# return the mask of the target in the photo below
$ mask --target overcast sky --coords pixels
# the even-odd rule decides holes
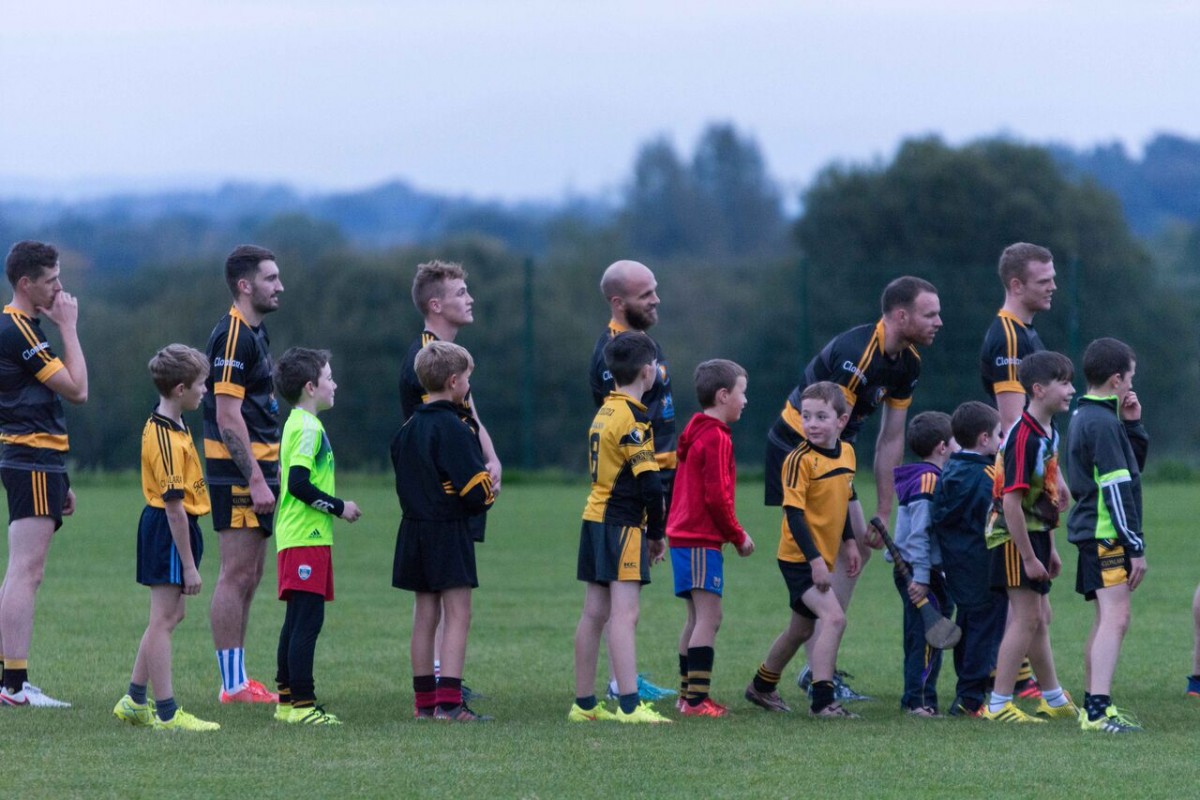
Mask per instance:
[[[728,119],[759,142],[773,175],[794,191],[830,160],[859,162],[889,156],[904,137],[937,131],[953,144],[1000,132],[1033,142],[1060,141],[1080,147],[1120,138],[1135,151],[1157,131],[1200,137],[1200,2],[1071,2],[914,0],[579,2],[575,0],[207,0],[5,0],[0,32],[0,180],[61,186],[116,179],[149,185],[232,179],[287,181],[305,189],[360,188],[398,177],[430,190],[509,199],[561,197],[564,192],[617,191],[627,179],[637,147],[663,133],[687,154],[707,122]]]

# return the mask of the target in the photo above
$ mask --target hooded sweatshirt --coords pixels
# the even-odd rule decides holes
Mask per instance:
[[[897,547],[905,561],[909,564],[914,582],[929,585],[931,567],[941,566],[941,555],[934,541],[930,537],[931,502],[941,470],[937,465],[922,461],[917,463],[902,465],[894,469],[894,483],[899,503],[894,539]],[[890,561],[891,555],[884,555]]]
[[[738,548],[745,542],[746,534],[736,517],[734,499],[736,480],[736,469],[729,426],[703,412],[693,416],[680,436],[677,443],[678,464],[667,528],[668,541],[671,547],[699,547],[719,550],[726,541]]]

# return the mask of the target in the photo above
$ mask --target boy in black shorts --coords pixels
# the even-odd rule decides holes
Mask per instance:
[[[1023,359],[1017,374],[1029,398],[1029,404],[1006,439],[998,464],[993,493],[993,509],[984,535],[991,553],[990,582],[993,590],[1007,592],[1011,617],[1000,644],[993,690],[982,718],[998,722],[1041,723],[1046,721],[1025,713],[1011,702],[1018,671],[1027,653],[1043,691],[1036,713],[1052,718],[1077,718],[1078,709],[1058,683],[1049,636],[1050,610],[1047,596],[1053,579],[1061,572],[1061,560],[1054,545],[1053,530],[1059,522],[1058,433],[1053,423],[1054,414],[1067,411],[1074,393],[1072,363],[1064,354],[1042,350]]]
[[[491,481],[477,435],[458,413],[470,389],[469,379],[474,366],[469,352],[454,343],[433,341],[416,355],[415,371],[429,396],[397,433],[391,447],[397,491],[403,514],[397,537],[393,571],[393,586],[416,593],[410,650],[416,718],[468,722],[490,719],[474,713],[463,701],[462,678],[471,612],[471,591],[478,586],[470,517],[487,511],[494,501]],[[434,640],[442,610],[446,614],[439,675],[434,673]]]
[[[1142,527],[1142,498],[1140,477],[1150,440],[1141,422],[1141,406],[1132,388],[1136,358],[1130,346],[1111,337],[1094,340],[1083,354],[1083,369],[1088,388],[1071,423],[1068,441],[1068,484],[1076,502],[1068,518],[1068,538],[1079,550],[1076,590],[1095,603],[1095,619],[1085,650],[1085,705],[1079,717],[1082,730],[1118,733],[1141,731],[1140,725],[1112,703],[1111,686],[1123,639],[1129,624],[1131,594],[1140,584],[1147,570]]]
[[[141,447],[142,487],[146,503],[138,527],[137,556],[137,582],[150,588],[150,619],[138,649],[127,694],[112,709],[117,719],[130,725],[167,730],[196,731],[218,730],[219,724],[198,719],[177,706],[172,685],[171,635],[185,614],[185,597],[199,594],[202,583],[198,568],[204,546],[197,519],[210,512],[210,503],[199,457],[189,429],[183,421],[182,412],[196,410],[206,392],[205,381],[209,371],[206,357],[195,349],[174,343],[160,350],[150,361],[148,366],[161,399],[144,428]],[[147,701],[147,688],[152,682],[156,707],[152,710]]]
[[[586,583],[585,601],[574,638],[575,700],[566,718],[571,722],[615,721],[623,723],[670,723],[647,702],[640,701],[635,642],[641,587],[650,582],[650,565],[664,559],[666,549],[663,494],[650,419],[640,397],[654,385],[658,375],[656,344],[642,332],[625,332],[614,337],[604,348],[604,360],[616,384],[593,419],[588,437],[592,486],[583,515],[576,578]],[[607,624],[610,656],[618,686],[618,710],[614,715],[595,699],[595,684],[599,643]]]
[[[853,486],[856,463],[853,447],[839,438],[849,419],[850,409],[840,386],[824,380],[807,386],[800,396],[800,414],[805,436],[783,462],[782,475],[784,516],[777,560],[789,591],[790,621],[787,629],[778,636],[745,693],[746,699],[768,711],[790,712],[776,690],[782,672],[800,646],[813,636],[817,619],[822,623],[811,649],[812,695],[810,714],[822,717],[858,717],[834,701],[834,665],[846,623],[845,612],[831,588],[833,567],[839,556],[845,560],[848,577],[856,577],[862,567],[849,516],[849,503],[857,498]]]

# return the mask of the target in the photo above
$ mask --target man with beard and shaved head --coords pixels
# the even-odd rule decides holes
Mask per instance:
[[[283,286],[273,252],[250,244],[235,248],[225,262],[225,278],[233,298],[232,308],[215,326],[206,349],[210,367],[203,407],[204,448],[214,527],[218,535],[220,568],[211,603],[211,623],[222,682],[219,698],[222,703],[275,703],[279,697],[246,675],[244,645],[251,603],[262,576],[267,539],[271,536],[274,510],[279,487],[279,409],[274,390],[272,361],[264,318],[278,309]]]
[[[613,378],[605,364],[603,353],[606,345],[620,333],[631,330],[645,333],[657,323],[660,300],[657,294],[657,283],[653,272],[643,264],[629,260],[621,260],[609,265],[601,278],[600,289],[611,310],[611,320],[595,345],[589,372],[592,395],[597,408],[603,405],[607,396],[616,387]],[[669,513],[673,482],[677,465],[675,415],[668,363],[660,346],[656,343],[658,375],[653,386],[643,394],[641,401],[651,422],[655,455],[659,468],[664,500],[664,521]],[[673,690],[656,687],[639,674],[638,689],[643,700],[654,701],[675,694]],[[610,695],[615,697],[616,687],[615,680],[610,680]]]

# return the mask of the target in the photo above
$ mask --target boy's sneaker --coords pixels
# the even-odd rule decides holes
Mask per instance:
[[[483,693],[473,690],[465,684],[461,684],[461,689],[463,701],[465,703],[489,699]]]
[[[942,716],[935,708],[927,706],[922,706],[905,709],[908,715],[922,718],[941,719]]]
[[[1036,677],[1032,677],[1024,681],[1019,681],[1016,686],[1014,692],[1014,696],[1021,699],[1038,699],[1043,697]]]
[[[948,716],[955,717],[962,717],[977,718],[981,717],[983,708],[982,705],[973,709],[968,706],[960,697],[953,702],[948,711]]]
[[[634,711],[627,714],[618,709],[614,717],[617,722],[632,724],[659,724],[672,723],[670,719],[657,712],[649,702],[641,701]]]
[[[1200,697],[1200,678],[1189,676],[1188,679],[1186,694],[1193,697]]]
[[[702,702],[697,705],[693,706],[684,701],[680,710],[682,716],[697,717],[712,717],[716,718],[728,716],[728,709],[724,706],[715,702],[710,698],[705,698]]]
[[[853,701],[873,701],[873,697],[861,694],[852,689],[845,679],[853,679],[854,676],[843,671],[837,670],[834,675],[835,695],[835,699],[848,702]]]
[[[185,711],[181,708],[177,708],[175,715],[169,722],[162,722],[157,716],[153,718],[153,729],[158,730],[198,732],[220,730],[220,725],[214,722],[204,721]]]
[[[796,681],[796,685],[803,691],[807,693],[811,692],[812,675],[810,667],[806,664],[797,676]]]
[[[745,699],[769,712],[790,713],[791,709],[782,699],[776,689],[770,692],[762,692],[756,689],[752,681],[747,687],[744,694]]]
[[[1064,691],[1064,696],[1067,702],[1063,705],[1058,707],[1053,707],[1045,700],[1044,696],[1040,698],[1035,714],[1051,719],[1066,719],[1077,720],[1080,714],[1080,708],[1074,704],[1069,694]]]
[[[809,715],[814,717],[831,718],[860,719],[860,715],[846,709],[838,703],[835,702],[818,711],[809,710]]]
[[[449,710],[443,710],[439,705],[434,713],[434,719],[441,721],[464,722],[483,722],[492,721],[494,717],[478,714],[471,710],[465,703],[465,702]]]
[[[656,686],[648,679],[644,673],[639,673],[637,677],[637,689],[640,701],[647,702],[655,702],[678,694],[677,690]],[[619,692],[613,688],[613,684],[610,681],[606,695],[608,699],[619,699]]]
[[[320,706],[315,705],[304,707],[292,707],[287,720],[290,724],[313,725],[341,725],[342,723],[336,716],[328,713]]]
[[[287,704],[281,703],[276,705],[274,713],[274,720],[282,722],[289,722],[290,715],[293,708],[292,704],[288,703]]]
[[[683,695],[677,698],[675,705],[677,711],[682,713],[684,708],[687,704],[687,700]]]
[[[1081,729],[1085,731],[1095,731],[1118,734],[1139,732],[1143,730],[1140,724],[1130,715],[1121,711],[1113,705],[1109,705],[1105,711],[1105,715],[1096,720],[1091,720],[1086,712],[1081,711],[1079,717]]]
[[[135,727],[148,727],[153,725],[154,716],[148,704],[138,704],[133,701],[130,695],[126,694],[117,703],[113,709],[114,716],[120,721]]]
[[[1046,720],[1029,715],[1017,707],[1010,701],[1003,706],[999,711],[992,713],[986,703],[981,707],[981,717],[986,720],[997,722],[1016,723],[1027,723],[1046,724]]]
[[[424,720],[431,720],[435,718],[436,713],[435,708],[422,708],[414,707],[413,715],[415,720],[421,721]]]
[[[606,708],[603,704],[599,703],[590,710],[584,710],[577,704],[573,703],[567,718],[568,722],[582,722],[611,721],[616,719],[616,716]]]
[[[229,693],[222,689],[219,694],[219,700],[222,704],[241,703],[253,704],[258,703],[265,703],[278,704],[279,700],[278,694],[270,691],[260,682],[253,680],[248,680],[247,685],[237,692]]]
[[[43,693],[41,689],[26,681],[22,684],[22,689],[14,693],[10,693],[6,688],[0,689],[0,706],[23,706],[47,708],[71,708],[71,703],[55,699]]]

